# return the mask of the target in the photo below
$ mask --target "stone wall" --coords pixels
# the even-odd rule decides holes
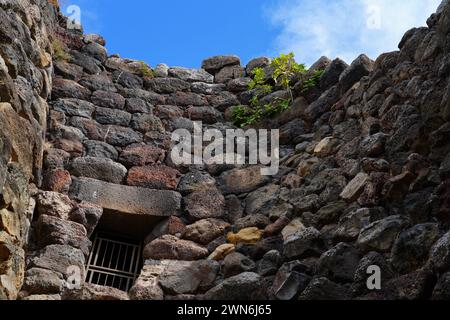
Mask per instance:
[[[46,100],[50,94],[52,78],[52,50],[51,41],[52,27],[55,23],[56,15],[55,9],[45,0],[25,0],[21,1],[3,0],[0,3],[0,197],[0,299],[15,299],[22,285],[25,260],[24,251],[33,210],[33,203],[30,199],[29,183],[38,186],[41,181],[42,160],[48,108]]]
[[[305,93],[300,78],[295,86],[295,100],[291,108],[275,118],[259,123],[259,127],[280,129],[282,162],[279,174],[272,177],[261,176],[259,166],[176,166],[169,156],[172,148],[171,133],[176,129],[193,130],[193,121],[202,120],[205,128],[234,129],[229,117],[236,105],[247,105],[253,93],[246,88],[256,65],[268,69],[269,58],[257,58],[242,67],[238,57],[222,56],[206,59],[199,70],[159,65],[152,71],[142,62],[107,55],[103,37],[66,31],[64,18],[59,16],[55,32],[64,50],[53,56],[54,67],[42,175],[39,170],[40,156],[30,167],[30,177],[42,178],[42,184],[34,194],[36,205],[27,251],[25,279],[19,299],[273,299],[448,299],[450,280],[450,235],[449,231],[450,175],[449,155],[450,79],[450,4],[445,0],[428,22],[428,27],[411,29],[400,42],[400,51],[383,54],[375,62],[362,54],[350,66],[339,59],[320,58],[310,71],[325,69],[319,84]],[[82,282],[79,290],[68,289],[72,266],[83,271],[91,245],[90,238],[97,227],[108,227],[119,233],[132,234],[144,241],[143,255],[145,262],[139,278],[128,293]],[[367,270],[370,265],[377,265],[382,271],[382,290],[371,291],[366,287]],[[267,102],[287,94],[281,90],[260,99]],[[8,157],[20,164],[14,167],[26,172],[27,166],[17,155]],[[20,273],[8,272],[13,276],[20,282]],[[9,169],[9,176],[17,177],[16,171]]]

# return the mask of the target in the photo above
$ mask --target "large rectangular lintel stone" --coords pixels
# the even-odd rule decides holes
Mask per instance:
[[[178,192],[161,190],[156,190],[144,188],[120,185],[105,182],[88,178],[73,178],[73,182],[70,189],[70,197],[77,200],[89,202],[100,206],[106,209],[132,214],[146,215],[158,217],[164,217],[173,215],[180,209],[181,203],[181,196]]]

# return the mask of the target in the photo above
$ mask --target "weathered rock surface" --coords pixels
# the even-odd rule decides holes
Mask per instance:
[[[258,165],[175,165],[170,156],[172,131],[180,128],[193,133],[195,120],[203,121],[204,129],[233,130],[232,117],[237,105],[247,105],[258,90],[247,90],[256,67],[264,68],[269,82],[273,73],[269,58],[255,58],[244,68],[236,56],[214,56],[203,61],[201,70],[159,65],[153,69],[140,61],[107,55],[104,38],[68,28],[66,18],[46,0],[0,3],[0,199],[0,299],[48,300],[221,299],[448,299],[450,176],[449,147],[450,92],[448,87],[450,6],[446,0],[427,22],[428,26],[409,30],[400,42],[399,51],[383,54],[374,61],[363,54],[349,65],[339,59],[320,58],[304,76],[293,76],[293,104],[287,111],[259,123],[254,127],[280,129],[280,171],[274,176],[263,176]],[[66,290],[70,266],[77,266],[83,272],[90,245],[88,237],[107,228],[109,219],[120,216],[122,231],[143,241],[145,264],[129,293],[82,282],[80,290]],[[373,292],[366,287],[369,266],[378,265],[382,272],[382,290]],[[276,86],[272,93],[259,97],[262,104],[291,96]],[[304,89],[309,77],[319,70],[324,70],[316,85]],[[133,221],[146,221],[138,232]]]
[[[100,206],[104,208],[132,214],[138,214],[158,216],[169,216],[175,213],[181,207],[181,196],[177,192],[169,191],[155,190],[144,188],[118,185],[104,182],[97,180],[85,178],[75,179],[71,187],[70,195],[75,199],[82,201],[86,201]]]

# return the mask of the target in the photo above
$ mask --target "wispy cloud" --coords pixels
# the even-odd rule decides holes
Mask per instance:
[[[288,52],[293,51],[299,59],[310,65],[321,56],[325,55],[331,58],[339,57],[350,62],[361,53],[366,53],[372,58],[376,58],[380,53],[396,50],[399,42],[404,33],[411,28],[426,25],[426,20],[436,9],[442,0],[333,0],[276,0],[273,4],[265,8],[266,15],[274,25],[280,28],[280,33],[273,45],[273,50],[279,52]]]

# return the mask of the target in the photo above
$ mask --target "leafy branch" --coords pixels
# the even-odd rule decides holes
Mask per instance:
[[[249,90],[253,90],[258,89],[250,100],[251,108],[243,106],[237,106],[233,112],[233,117],[234,123],[238,126],[243,127],[254,124],[264,118],[272,117],[288,109],[294,99],[291,83],[292,79],[300,75],[304,74],[307,70],[304,64],[298,64],[295,61],[293,52],[288,54],[282,54],[278,57],[273,59],[270,65],[272,72],[271,78],[274,82],[276,86],[280,86],[289,93],[289,99],[276,98],[272,103],[261,105],[259,99],[260,95],[266,95],[272,93],[274,88],[268,81],[270,79],[263,68],[255,68],[253,72],[253,78],[248,87]]]

